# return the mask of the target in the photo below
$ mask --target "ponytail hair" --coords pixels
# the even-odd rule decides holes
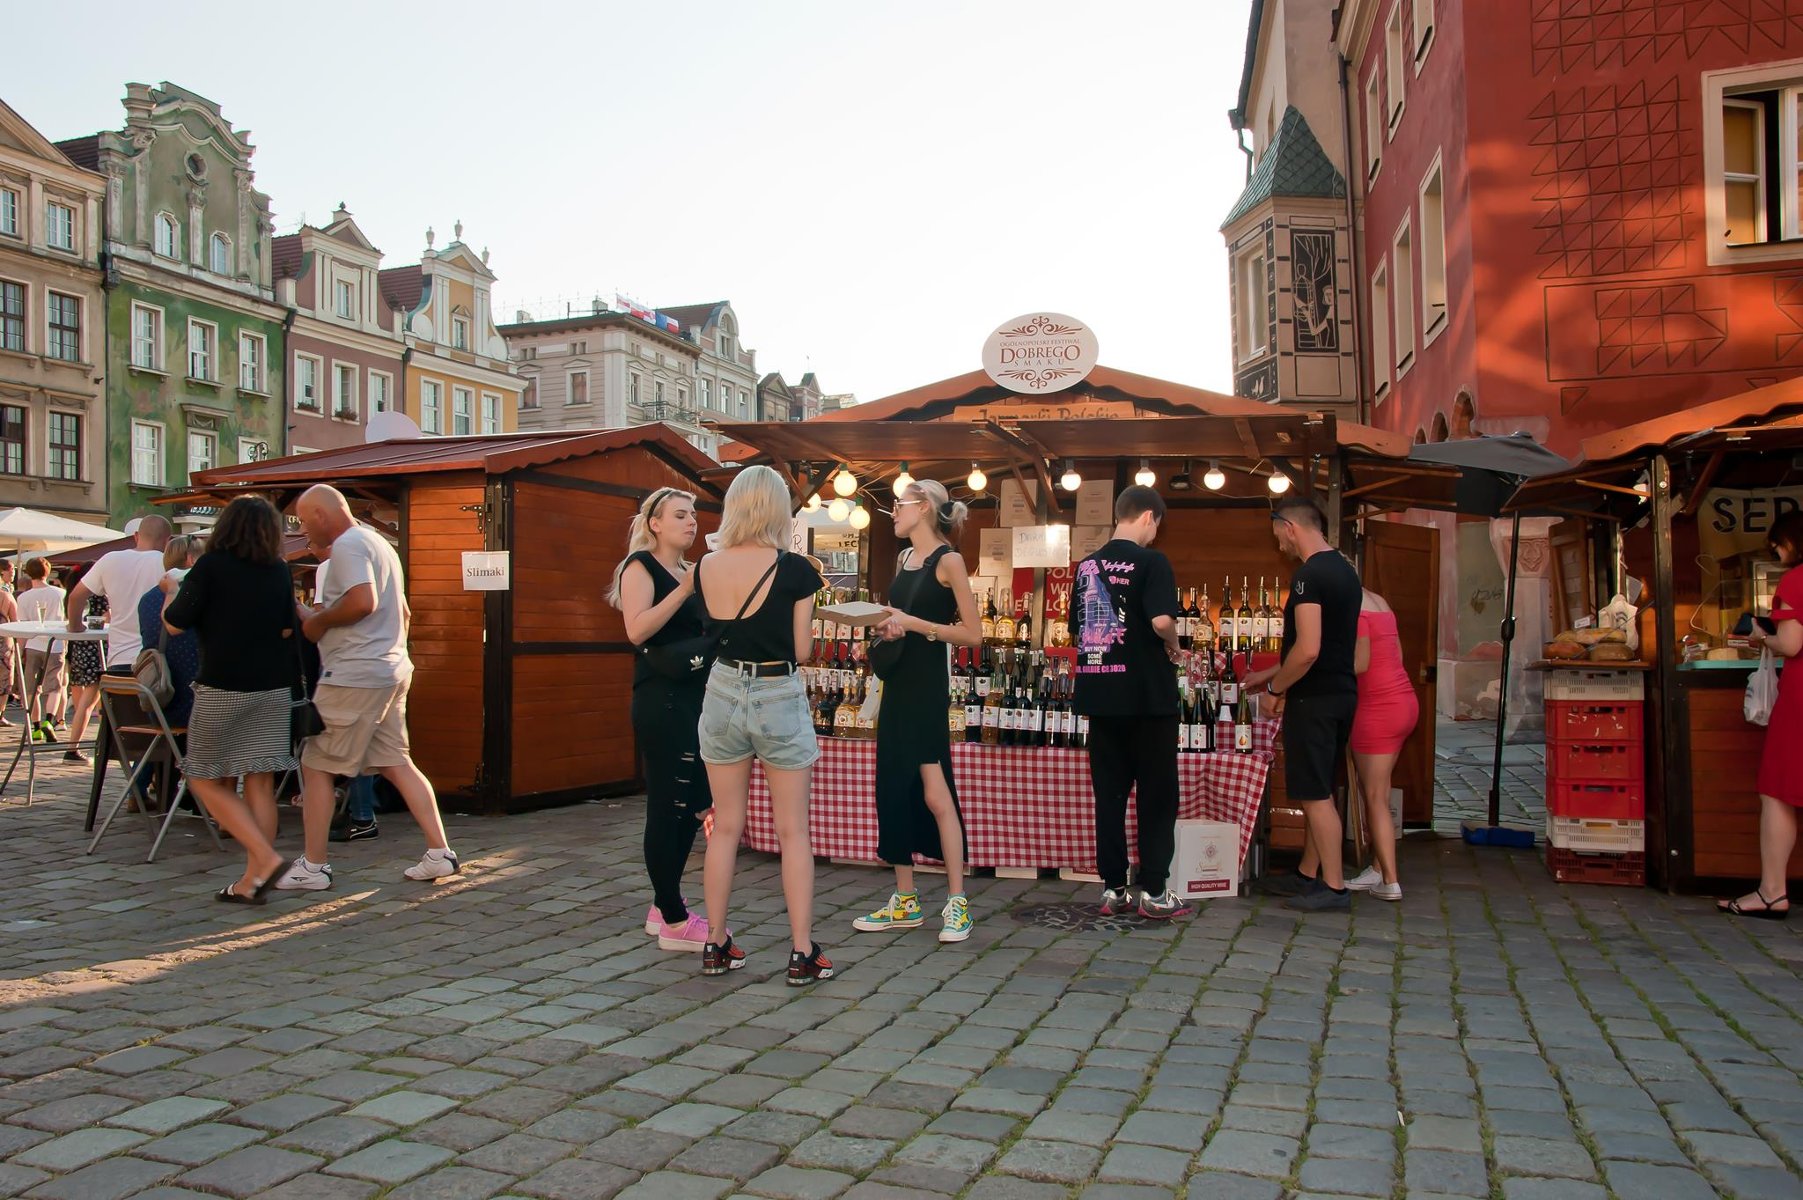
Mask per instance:
[[[968,507],[964,502],[952,500],[945,485],[935,480],[925,479],[915,481],[911,488],[929,507],[929,513],[935,529],[946,542],[955,545],[969,512]]]
[[[695,499],[693,494],[679,489],[666,487],[658,489],[648,495],[631,521],[626,553],[616,566],[606,598],[615,609],[621,608],[620,586],[624,571],[632,556],[641,551],[655,549],[656,539],[649,527],[650,521],[658,516],[663,506],[672,499],[683,499],[693,503]]]

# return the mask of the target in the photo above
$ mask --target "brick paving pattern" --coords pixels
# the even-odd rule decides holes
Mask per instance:
[[[818,925],[842,975],[808,991],[783,985],[787,938],[773,859],[745,854],[735,920],[751,965],[727,979],[702,979],[695,956],[660,952],[645,933],[636,802],[585,805],[526,817],[450,821],[466,873],[437,887],[399,878],[420,847],[405,817],[385,817],[383,838],[336,849],[337,888],[247,909],[214,904],[209,894],[239,869],[184,828],[153,866],[142,824],[121,824],[91,860],[79,852],[80,778],[54,770],[49,803],[0,811],[9,853],[0,898],[0,1197],[481,1198],[686,1200],[926,1197],[1271,1200],[1293,1195],[1528,1200],[1756,1199],[1803,1196],[1803,937],[1785,925],[1719,919],[1706,901],[1635,890],[1558,888],[1532,852],[1475,849],[1429,833],[1403,843],[1404,903],[1357,902],[1352,916],[1298,918],[1267,899],[1219,901],[1177,925],[1091,931],[1035,927],[1008,914],[1092,897],[1089,887],[1055,881],[974,880],[975,936],[941,948],[931,932],[853,936],[848,922],[888,894],[888,876],[872,869],[821,866]]]

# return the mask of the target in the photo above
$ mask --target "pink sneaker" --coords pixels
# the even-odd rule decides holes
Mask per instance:
[[[649,936],[659,936],[660,931],[663,921],[660,911],[656,904],[652,904],[647,911],[644,927],[644,932]]]
[[[700,952],[708,942],[708,924],[705,916],[692,912],[680,927],[660,923],[658,942],[661,949],[677,951]]]

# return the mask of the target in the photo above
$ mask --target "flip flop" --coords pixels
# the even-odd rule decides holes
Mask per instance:
[[[1765,907],[1758,909],[1743,908],[1739,899],[1718,902],[1718,911],[1732,915],[1764,920],[1782,921],[1787,919],[1790,911],[1788,904],[1788,893],[1769,899],[1756,889],[1754,894]],[[1787,903],[1787,908],[1780,910],[1772,907],[1778,903]]]
[[[253,894],[255,903],[264,903],[268,892],[290,869],[294,860],[290,859],[283,859],[274,871],[258,884]]]
[[[261,894],[248,896],[232,891],[232,885],[228,884],[215,894],[215,899],[220,902],[247,905],[262,905],[266,902]]]

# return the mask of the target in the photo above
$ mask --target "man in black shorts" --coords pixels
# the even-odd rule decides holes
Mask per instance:
[[[1293,893],[1288,906],[1305,911],[1347,911],[1351,905],[1342,872],[1342,824],[1334,799],[1335,770],[1345,755],[1357,703],[1357,685],[1354,664],[1362,585],[1355,569],[1325,540],[1326,520],[1318,507],[1304,498],[1288,498],[1277,503],[1272,512],[1274,534],[1281,551],[1298,561],[1286,602],[1281,665],[1248,675],[1246,687],[1266,686],[1265,710],[1283,712],[1282,730],[1288,798],[1304,810],[1309,847],[1319,857],[1319,873],[1313,877],[1300,873],[1271,880],[1270,890]]]

